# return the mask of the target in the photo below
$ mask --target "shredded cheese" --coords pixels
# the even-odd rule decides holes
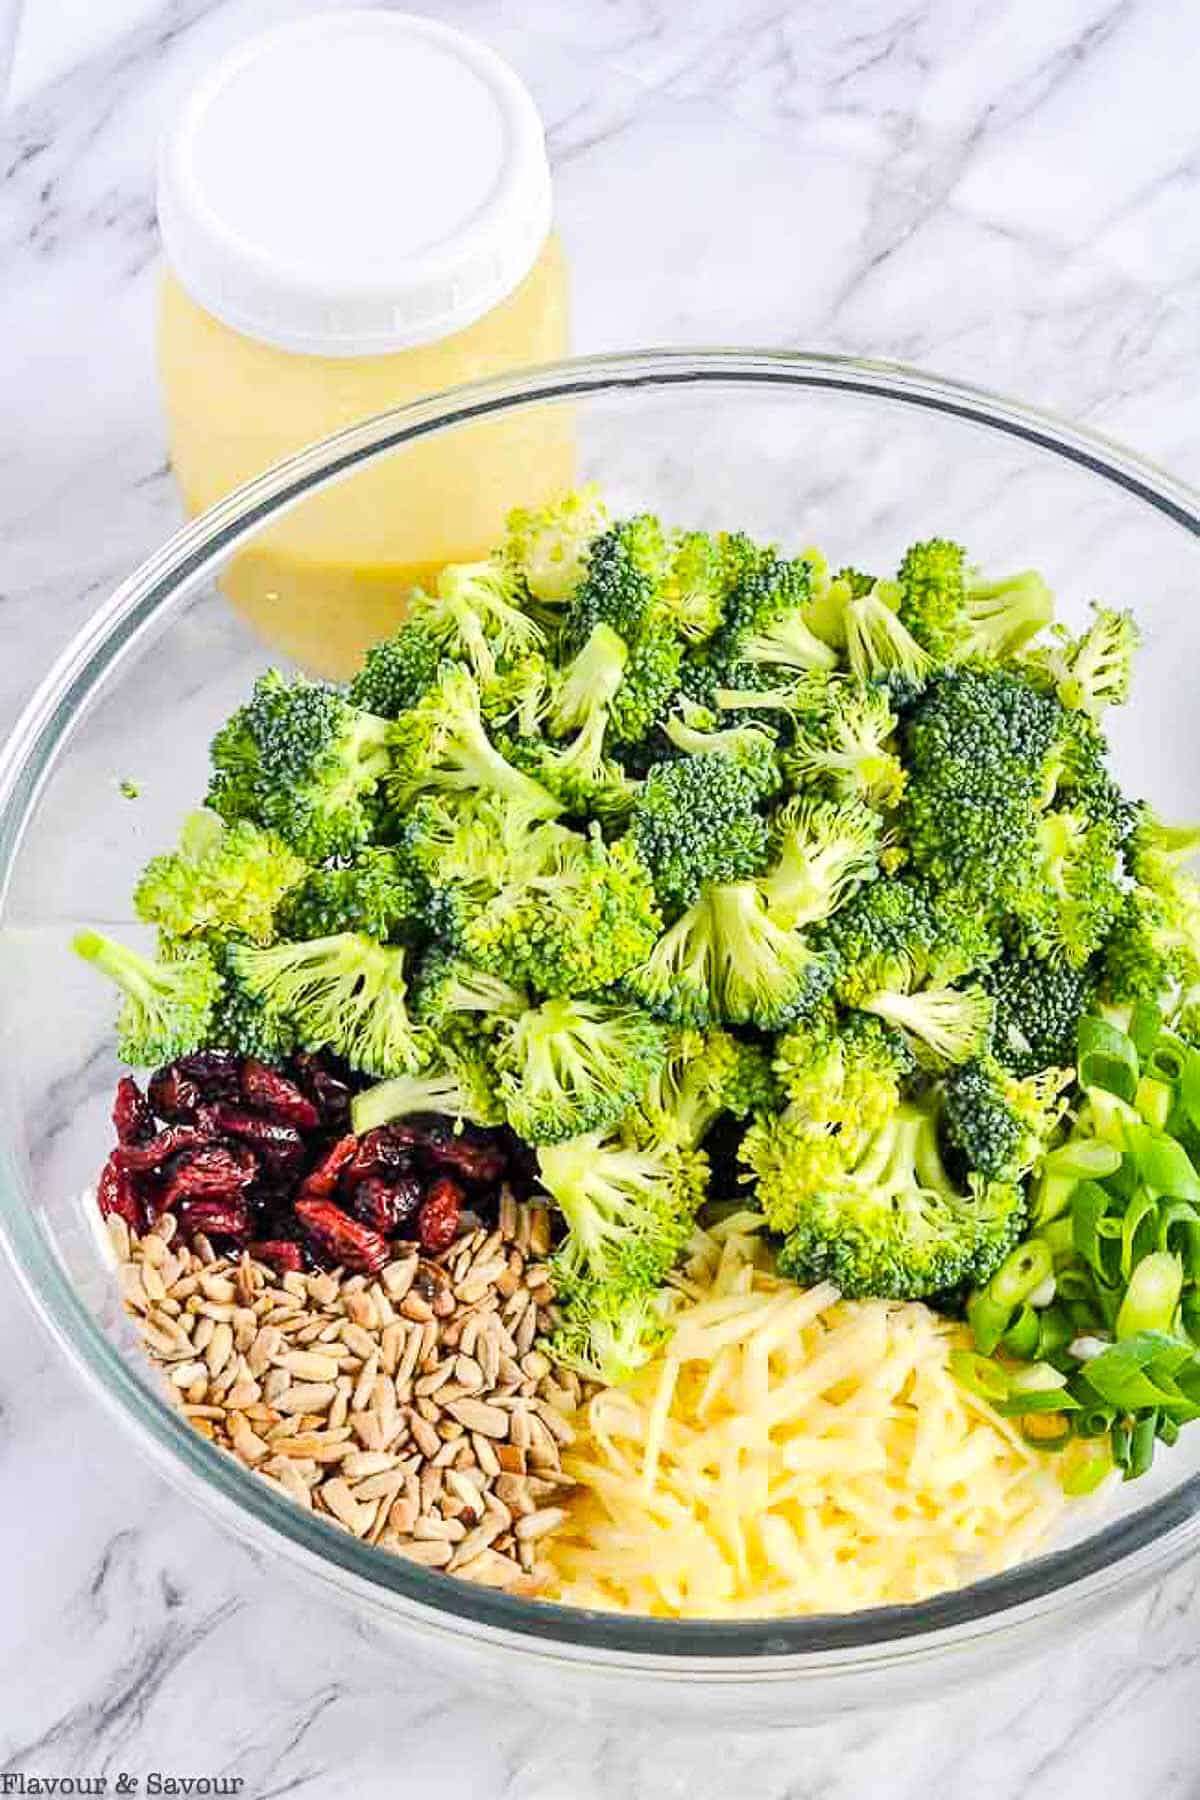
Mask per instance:
[[[682,1279],[672,1338],[627,1387],[596,1392],[580,1416],[580,1435],[563,1464],[579,1486],[566,1523],[548,1548],[556,1575],[544,1597],[588,1607],[674,1617],[747,1618],[833,1612],[915,1601],[1028,1556],[1065,1505],[1053,1464],[951,1376],[947,1356],[966,1334],[919,1303],[844,1302],[829,1284],[803,1291],[771,1274],[757,1235],[758,1217],[741,1213],[698,1239]]]

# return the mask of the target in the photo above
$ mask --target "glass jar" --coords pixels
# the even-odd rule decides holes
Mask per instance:
[[[163,144],[158,211],[166,256],[159,321],[159,357],[173,465],[189,512],[199,512],[292,451],[365,417],[466,381],[557,358],[567,342],[566,270],[561,247],[550,228],[550,182],[540,118],[520,78],[489,49],[435,22],[393,13],[350,11],[297,21],[241,45],[194,88]],[[480,556],[498,539],[509,506],[554,496],[573,482],[570,415],[548,409],[533,418],[481,423],[450,440],[431,439],[409,469],[402,506],[386,464],[354,472],[313,505],[279,519],[230,565],[222,581],[232,601],[270,644],[316,673],[343,678],[402,617],[407,592],[428,584],[443,562]]]

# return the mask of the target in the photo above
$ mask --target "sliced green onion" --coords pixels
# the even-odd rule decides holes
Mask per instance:
[[[1085,1179],[1099,1181],[1114,1173],[1121,1165],[1121,1151],[1114,1145],[1095,1139],[1073,1139],[1048,1153],[1043,1161],[1032,1199],[1032,1219],[1038,1228],[1055,1219],[1065,1211],[1079,1182]]]
[[[1136,1093],[1139,1075],[1139,1060],[1137,1050],[1131,1038],[1108,1021],[1093,1015],[1085,1015],[1078,1023],[1078,1073],[1081,1086],[1100,1089],[1132,1104]]]
[[[1070,1497],[1083,1497],[1094,1492],[1112,1472],[1113,1466],[1110,1446],[1093,1440],[1082,1440],[1077,1437],[1066,1458],[1062,1480],[1063,1491]]]
[[[1179,1367],[1194,1354],[1190,1346],[1160,1331],[1141,1331],[1113,1345],[1086,1364],[1086,1382],[1104,1400],[1126,1412],[1133,1412],[1179,1398],[1180,1391],[1171,1378]]]
[[[1128,1035],[1143,1063],[1151,1053],[1162,1032],[1163,1014],[1157,1004],[1151,1001],[1139,1000],[1134,1003],[1129,1021]]]
[[[1165,1130],[1175,1105],[1176,1093],[1174,1086],[1149,1075],[1144,1075],[1139,1079],[1134,1103],[1143,1120],[1152,1127],[1161,1131]]]
[[[1117,1315],[1116,1332],[1118,1342],[1146,1331],[1170,1332],[1178,1307],[1183,1285],[1183,1267],[1180,1258],[1159,1250],[1143,1258],[1134,1269]]]
[[[1126,1130],[1126,1148],[1142,1182],[1154,1194],[1200,1202],[1200,1179],[1185,1150],[1178,1141],[1143,1124]]]
[[[1179,1097],[1184,1110],[1193,1128],[1200,1129],[1200,1052],[1189,1048],[1184,1057],[1179,1086]]]
[[[1136,1479],[1148,1471],[1153,1461],[1158,1423],[1157,1413],[1151,1412],[1139,1418],[1134,1425],[1130,1434],[1128,1459],[1124,1473],[1124,1480]]]
[[[1017,1246],[994,1273],[984,1288],[972,1297],[968,1304],[967,1313],[978,1349],[986,1355],[995,1350],[1009,1328],[1018,1309],[1054,1272],[1050,1249],[1041,1238],[1031,1238]]]
[[[949,1352],[948,1363],[951,1372],[964,1388],[994,1405],[1007,1397],[1009,1386],[1008,1374],[1001,1365],[989,1357],[970,1351],[956,1349]]]

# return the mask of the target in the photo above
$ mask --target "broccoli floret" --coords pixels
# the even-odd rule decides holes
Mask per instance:
[[[669,565],[667,544],[658,519],[644,513],[613,524],[593,539],[588,547],[583,576],[573,593],[563,626],[563,650],[571,657],[581,650],[597,625],[608,624],[631,649],[638,643]]]
[[[235,944],[229,951],[229,961],[245,991],[260,1002],[269,1017],[286,1021],[305,1050],[331,1049],[367,1075],[391,1076],[414,1070],[429,1060],[431,1046],[413,1024],[408,1011],[404,948],[383,946],[360,934],[346,932],[320,939],[261,948]]]
[[[420,619],[427,612],[444,634],[444,655],[465,661],[481,684],[489,682],[501,668],[539,654],[546,640],[541,627],[522,610],[515,573],[503,560],[491,559],[478,562],[446,565],[438,575],[436,600],[417,595],[411,603],[414,618]]]
[[[613,1125],[630,1106],[666,1058],[667,1036],[663,1027],[633,1007],[608,1005],[558,997],[520,1015],[503,1028],[495,1055],[499,1095],[509,1123],[522,1138],[537,1145],[556,1143]]]
[[[836,997],[846,1006],[861,1007],[870,996],[886,989],[905,993],[929,983],[941,987],[975,972],[994,958],[1000,949],[999,939],[967,895],[948,890],[937,891],[924,882],[903,876],[880,879],[858,889],[818,930],[815,941],[834,956],[838,969]]]
[[[243,819],[225,826],[213,812],[197,811],[186,820],[176,850],[152,858],[143,871],[134,893],[134,907],[140,919],[156,926],[170,938],[182,939],[214,932],[237,935],[265,945],[276,935],[276,915],[284,898],[307,875],[307,865],[274,833]]]
[[[773,1069],[780,1093],[787,1103],[791,1122],[824,1134],[833,1131],[843,1138],[855,1138],[880,1128],[901,1104],[902,1086],[915,1071],[915,1060],[902,1035],[874,1017],[853,1013],[841,1020],[829,1006],[805,1023],[791,1028],[776,1040]]]
[[[753,763],[749,767],[736,755],[701,753],[654,765],[639,792],[630,820],[630,836],[635,849],[652,876],[659,900],[671,916],[693,904],[705,883],[737,882],[761,873],[768,863],[769,826],[757,807],[762,792]]]
[[[422,616],[407,619],[393,635],[369,649],[363,665],[349,685],[348,698],[353,705],[370,714],[387,719],[394,719],[419,700],[436,681],[445,660],[444,636],[433,617],[428,612]]]
[[[1014,914],[1029,947],[1045,954],[1064,954],[1081,965],[1098,947],[1120,907],[1118,853],[1128,826],[1127,809],[1101,763],[1101,743],[1091,723],[1006,671],[971,668],[946,672],[932,681],[910,719],[904,740],[908,786],[899,826],[914,866],[934,881],[968,889],[982,911]]]
[[[628,656],[626,641],[609,625],[600,622],[592,630],[582,648],[554,680],[547,715],[547,729],[551,736],[565,736],[591,725],[598,716],[607,719],[608,709],[623,680]]]
[[[710,638],[722,623],[727,587],[727,561],[720,540],[704,532],[690,531],[675,535],[669,542],[670,560],[660,591],[661,603],[677,635],[686,642],[696,644]]]
[[[1061,956],[1033,957],[1007,952],[982,974],[982,981],[994,1000],[993,1055],[1015,1076],[1022,1077],[1047,1068],[1069,1066],[1074,1062],[1079,1018],[1089,1009],[1096,992],[1096,972],[1090,964],[1080,968]]]
[[[1053,619],[1053,596],[1040,576],[1030,570],[995,582],[985,583],[967,567],[963,547],[942,538],[914,544],[905,555],[899,573],[900,600],[899,617],[914,639],[938,662],[962,662],[975,658],[998,661],[1013,657]]]
[[[947,1144],[962,1156],[968,1168],[987,1179],[1017,1183],[1033,1170],[1048,1147],[1065,1108],[1064,1090],[1071,1072],[1057,1067],[1018,1079],[992,1060],[977,1060],[951,1072],[942,1089],[942,1126]]]
[[[1130,691],[1133,659],[1140,643],[1140,634],[1132,615],[1093,605],[1093,621],[1086,631],[1075,637],[1059,626],[1047,645],[1035,647],[1027,659],[1032,670],[1045,679],[1064,706],[1098,721],[1110,706],[1124,704]]]
[[[898,722],[885,688],[839,677],[806,681],[773,697],[792,720],[792,741],[781,757],[785,777],[794,788],[819,787],[842,799],[858,798],[881,809],[897,805],[904,790],[904,770],[890,744]],[[720,704],[755,704],[750,695],[721,694]],[[765,697],[759,704],[773,703]]]
[[[558,829],[533,833],[522,857],[496,855],[490,880],[451,882],[438,911],[441,926],[453,945],[470,961],[517,984],[528,984],[538,995],[595,995],[610,987],[649,954],[663,926],[649,874],[625,838],[607,846],[597,833],[587,836]]]
[[[279,910],[279,927],[283,936],[296,940],[320,938],[347,931],[360,932],[379,941],[416,942],[423,934],[428,895],[427,883],[407,865],[405,857],[396,849],[373,847],[362,850],[345,866],[313,871],[287,895]]]
[[[492,793],[508,801],[531,819],[553,817],[562,807],[546,790],[507,761],[489,740],[481,718],[479,688],[467,669],[448,663],[433,687],[389,728],[392,763],[386,788],[392,804],[402,812],[423,789]]]
[[[682,654],[682,643],[668,632],[649,628],[631,649],[623,678],[610,706],[610,734],[613,745],[634,749],[640,746],[669,713],[679,691]]]
[[[837,579],[846,587],[842,633],[851,672],[864,683],[893,677],[914,688],[920,688],[933,666],[933,660],[915,639],[898,616],[900,589],[896,583],[880,582],[851,570],[842,572]]]
[[[628,1129],[635,1141],[672,1141],[687,1149],[697,1149],[717,1120],[726,1112],[739,1120],[774,1105],[776,1088],[768,1050],[761,1044],[744,1041],[715,1026],[706,1032],[685,1028],[672,1031],[665,1060],[648,1084],[635,1112],[628,1117]]]
[[[75,952],[98,968],[120,987],[125,997],[117,1018],[120,1059],[135,1066],[153,1066],[169,1062],[206,1044],[223,985],[212,952],[204,944],[181,944],[168,959],[153,960],[90,929],[77,933],[73,945]]]
[[[206,1046],[226,1050],[270,1064],[281,1062],[299,1048],[295,1031],[290,1020],[269,1010],[258,997],[245,987],[232,961],[232,953],[240,940],[213,940],[208,943],[211,953],[222,978],[222,985],[205,1040]]]
[[[948,987],[926,988],[913,992],[883,990],[862,999],[861,1007],[900,1030],[912,1046],[919,1062],[937,1070],[981,1056],[989,1045],[993,1022],[991,997],[977,984],[961,989]]]
[[[595,488],[588,485],[541,509],[515,509],[507,516],[504,555],[524,582],[531,597],[555,609],[569,601],[580,581],[587,565],[589,546],[607,525],[607,512]]]
[[[858,886],[873,879],[878,871],[878,857],[884,841],[879,813],[857,800],[830,802],[799,796],[784,804],[771,821],[771,868],[759,883],[771,915],[778,924],[788,928],[820,921],[837,909]]]
[[[773,686],[785,673],[833,669],[837,660],[835,652],[809,628],[804,612],[810,597],[811,568],[803,558],[781,559],[774,549],[759,547],[743,536],[735,535],[721,539],[727,588],[722,625],[695,660],[709,691],[715,688],[759,690]]]
[[[1109,1002],[1120,1004],[1140,999],[1154,1001],[1177,986],[1190,987],[1200,981],[1200,885],[1184,874],[1176,877],[1169,890],[1138,887],[1126,894],[1100,955],[1100,994]]]
[[[1162,821],[1149,806],[1143,803],[1132,810],[1132,826],[1125,849],[1126,866],[1137,883],[1154,891],[1162,891],[1169,896],[1180,872],[1200,854],[1200,826],[1187,825],[1173,826]]]
[[[622,1385],[649,1360],[669,1332],[657,1295],[620,1281],[595,1281],[566,1277],[560,1269],[556,1283],[556,1305],[559,1321],[544,1347],[555,1362],[589,1380],[613,1386]]]
[[[733,759],[754,783],[757,797],[765,799],[775,794],[781,785],[781,776],[776,755],[776,736],[773,730],[759,723],[730,724],[721,714],[681,696],[678,710],[663,723],[663,732],[674,748],[685,755],[720,754]]]
[[[572,740],[562,745],[543,738],[517,739],[505,745],[508,758],[549,792],[571,814],[584,817],[591,815],[609,821],[622,819],[634,804],[638,789],[618,760],[606,754],[605,742],[609,724],[606,709],[597,710]]]
[[[481,716],[489,732],[503,731],[522,739],[535,737],[540,732],[554,671],[543,655],[531,654],[520,661],[508,664],[487,681],[480,683],[480,704]]]
[[[351,1129],[358,1136],[400,1118],[426,1113],[446,1115],[483,1125],[497,1123],[499,1116],[485,1093],[482,1104],[477,1084],[463,1079],[461,1071],[451,1067],[398,1076],[378,1083],[355,1094],[351,1102]]]
[[[797,1150],[802,1144],[778,1121],[774,1130],[750,1128],[743,1153],[757,1179],[759,1200],[771,1226],[785,1236],[777,1257],[781,1272],[805,1284],[830,1279],[847,1298],[921,1299],[955,1287],[963,1281],[987,1279],[1017,1237],[1025,1214],[1020,1186],[972,1179],[964,1193],[954,1186],[941,1159],[934,1105],[904,1102],[880,1128],[855,1144],[853,1158],[818,1186],[810,1183],[801,1157],[797,1179]]]
[[[695,1213],[704,1196],[706,1167],[702,1156],[665,1145],[648,1148],[632,1147],[594,1132],[538,1149],[541,1184],[564,1215],[569,1231],[553,1260],[568,1282],[582,1279],[613,1283],[623,1289],[647,1292],[657,1287],[676,1262],[691,1233]]]
[[[756,1025],[767,1030],[780,1029],[818,1004],[828,991],[835,973],[831,959],[816,952],[799,932],[785,930],[773,923],[758,887],[752,881],[707,886],[693,904],[662,937],[646,960],[626,976],[628,991],[654,1012],[677,1023],[699,1025],[715,1022]]]
[[[474,967],[440,947],[433,947],[422,959],[412,992],[412,1012],[417,1021],[440,1035],[445,1029],[461,1021],[461,1015],[477,1015],[482,1029],[489,1029],[501,1020],[518,1018],[529,1006],[528,992],[495,975]]]
[[[371,836],[370,798],[389,767],[389,722],[354,708],[337,690],[303,680],[289,683],[273,669],[257,681],[252,697],[218,732],[211,747],[213,774],[206,803],[229,824],[245,818],[275,831],[301,856],[312,862],[350,854]]]

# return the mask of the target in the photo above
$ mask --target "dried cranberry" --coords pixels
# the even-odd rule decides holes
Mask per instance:
[[[101,1216],[119,1215],[134,1232],[139,1233],[145,1229],[146,1221],[143,1207],[138,1195],[133,1174],[118,1164],[115,1153],[110,1156],[101,1173],[97,1188],[97,1201]]]
[[[241,1195],[224,1198],[191,1198],[182,1200],[177,1209],[179,1224],[186,1237],[191,1238],[197,1231],[209,1236],[225,1236],[242,1243],[249,1239],[251,1228],[250,1211]]]
[[[303,1248],[295,1241],[279,1239],[251,1241],[247,1247],[251,1256],[283,1273],[302,1271],[304,1264]]]
[[[238,1096],[240,1084],[240,1058],[233,1052],[212,1049],[198,1051],[179,1058],[172,1066],[184,1078],[194,1083],[203,1100],[232,1099]]]
[[[201,1129],[217,1137],[233,1137],[251,1146],[273,1172],[281,1176],[296,1176],[305,1157],[305,1145],[300,1133],[291,1125],[279,1123],[226,1101],[219,1101],[200,1109],[198,1119]]]
[[[297,1195],[297,1202],[328,1198],[336,1190],[342,1171],[353,1157],[357,1146],[357,1141],[351,1134],[338,1140],[325,1154],[320,1162],[305,1176]]]
[[[216,1145],[184,1153],[174,1163],[159,1202],[159,1211],[175,1211],[179,1202],[190,1198],[238,1199],[242,1190],[253,1181],[257,1173],[257,1161],[249,1151]]]
[[[423,1197],[421,1185],[415,1177],[406,1175],[390,1182],[379,1176],[368,1176],[359,1182],[353,1191],[351,1206],[354,1215],[385,1237],[394,1236],[416,1216],[421,1206]]]
[[[464,1198],[462,1190],[455,1181],[442,1177],[430,1186],[418,1216],[418,1233],[421,1246],[426,1251],[436,1254],[448,1248],[457,1236]]]
[[[240,1076],[241,1095],[249,1106],[268,1115],[276,1123],[292,1126],[300,1131],[314,1131],[321,1126],[321,1115],[318,1106],[303,1094],[297,1086],[282,1075],[256,1059],[247,1058],[242,1065]]]
[[[197,1083],[181,1071],[177,1062],[159,1069],[151,1076],[148,1086],[149,1099],[155,1113],[161,1118],[174,1123],[191,1121],[202,1102],[202,1095]]]
[[[301,1088],[318,1108],[322,1125],[327,1129],[341,1131],[348,1127],[350,1116],[351,1088],[349,1082],[322,1056],[309,1053],[300,1053],[292,1060]]]
[[[441,1117],[422,1121],[416,1128],[420,1133],[421,1157],[432,1168],[449,1172],[458,1179],[475,1184],[492,1184],[503,1178],[508,1166],[508,1156],[497,1142],[467,1128],[460,1128],[452,1121]]]
[[[144,1144],[120,1144],[113,1154],[119,1166],[130,1171],[139,1172],[161,1167],[170,1157],[185,1149],[203,1146],[208,1140],[207,1134],[189,1125],[169,1126]]]
[[[299,1199],[295,1208],[297,1220],[313,1245],[334,1263],[354,1272],[378,1273],[390,1259],[391,1253],[386,1240],[376,1231],[348,1216],[327,1199]]]
[[[143,1143],[155,1135],[154,1119],[146,1100],[134,1079],[127,1076],[118,1081],[112,1115],[112,1120],[119,1145]]]
[[[369,1177],[383,1176],[391,1179],[409,1173],[413,1166],[413,1137],[402,1127],[387,1125],[369,1131],[356,1141],[355,1151],[342,1172],[342,1184],[348,1191]]]

